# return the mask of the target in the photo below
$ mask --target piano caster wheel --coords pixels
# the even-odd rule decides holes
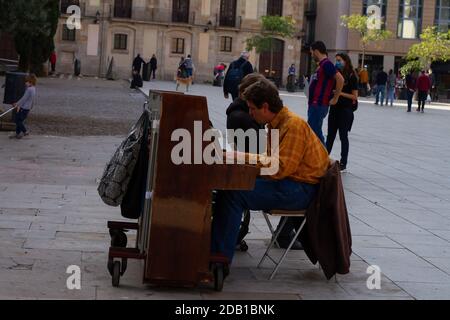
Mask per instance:
[[[129,259],[125,258],[122,258],[121,269],[121,275],[122,277],[125,273],[127,269],[127,260]]]
[[[127,237],[125,233],[121,230],[110,230],[111,240],[111,246],[113,247],[126,248],[127,244]]]
[[[119,287],[120,280],[121,274],[121,264],[119,261],[115,261],[113,264],[113,269],[112,282],[112,286],[115,287]]]
[[[107,268],[111,276],[113,276],[113,273],[114,263],[113,259],[108,259]]]
[[[215,291],[221,292],[223,290],[224,278],[224,268],[223,264],[219,263],[216,263],[214,267],[214,285]]]
[[[240,250],[243,252],[247,252],[249,248],[245,240],[242,240],[240,244]]]

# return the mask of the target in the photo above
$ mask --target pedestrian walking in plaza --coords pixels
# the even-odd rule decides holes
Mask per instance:
[[[191,83],[191,77],[189,77],[188,72],[186,66],[186,61],[184,57],[181,57],[180,60],[177,71],[176,78],[176,91],[178,91],[180,85],[185,85],[186,87],[186,92],[190,91],[189,90],[189,87]]]
[[[215,67],[213,71],[214,78],[213,82],[213,86],[223,87],[223,82],[225,75],[224,76],[227,65],[223,63],[221,63]]]
[[[132,89],[136,89],[144,87],[143,86],[143,79],[141,75],[139,74],[137,70],[133,70],[133,77],[132,79],[130,88]]]
[[[191,85],[193,82],[193,75],[195,66],[194,65],[192,60],[191,55],[188,55],[186,59],[185,60],[185,65],[187,73],[187,74],[190,79]]]
[[[55,74],[56,68],[57,56],[55,51],[53,51],[50,56],[50,60],[49,58],[51,65],[51,73],[52,75]]]
[[[24,94],[20,100],[13,104],[16,109],[15,120],[16,126],[16,130],[15,134],[11,135],[10,138],[20,139],[24,137],[30,135],[25,126],[24,122],[28,116],[29,112],[33,109],[36,93],[36,89],[37,79],[34,74],[30,74],[25,78],[26,90]]]
[[[140,54],[137,54],[136,58],[133,61],[132,67],[132,71],[137,71],[138,74],[141,74],[141,71],[142,65],[146,62],[141,58]]]
[[[393,106],[393,104],[395,97],[396,80],[397,80],[395,75],[392,69],[389,72],[387,84],[386,86],[387,90],[387,95],[386,106],[389,102],[391,107]]]
[[[288,75],[286,88],[288,92],[295,92],[296,84],[297,86],[296,79],[296,71],[295,64],[293,64],[289,67],[288,71]]]
[[[233,101],[239,97],[239,90],[238,88],[243,78],[249,74],[254,72],[252,64],[248,61],[250,56],[250,54],[246,51],[241,53],[240,58],[236,60],[231,63],[225,76],[223,90],[224,88],[224,95],[225,99],[228,99],[230,94],[231,94]]]
[[[361,96],[367,96],[369,77],[367,69],[364,67],[360,69],[359,76],[359,80],[360,86]]]
[[[417,112],[421,112],[424,113],[425,104],[427,100],[429,93],[430,90],[432,86],[431,80],[425,72],[425,70],[422,70],[421,74],[418,78],[417,80],[418,100],[418,105]]]
[[[155,79],[155,76],[157,68],[157,59],[155,55],[156,54],[153,54],[151,59],[150,60],[150,74],[152,77],[152,79]]]
[[[407,102],[408,106],[407,108],[407,112],[411,112],[412,108],[413,100],[416,90],[416,80],[414,76],[414,71],[410,71],[410,73],[406,76],[405,83],[407,91]]]
[[[328,113],[330,104],[332,106],[337,103],[343,87],[344,85],[344,78],[336,69],[333,63],[328,59],[328,55],[326,47],[324,43],[319,41],[312,44],[310,52],[313,58],[318,64],[319,66],[315,73],[311,78],[309,88],[308,115],[308,123],[324,145],[325,145],[325,141],[322,130],[323,122]]]
[[[382,69],[381,68],[379,73],[378,71],[376,82],[377,89],[376,90],[376,100],[375,105],[377,105],[381,102],[381,107],[382,105],[383,107],[386,93],[386,88],[388,80],[388,74]],[[381,97],[381,101],[380,100],[380,95]]]
[[[327,150],[330,154],[338,131],[341,143],[341,154],[340,167],[341,171],[345,171],[347,167],[349,148],[349,143],[348,134],[351,130],[354,119],[354,112],[357,106],[358,92],[358,80],[350,58],[347,54],[343,53],[336,54],[336,69],[343,75],[345,82],[342,92],[336,105],[330,107],[330,111],[328,119],[328,132],[326,144]]]
[[[379,71],[375,68],[372,73],[371,82],[371,90],[370,95],[373,95],[375,97],[377,94],[377,78]]]

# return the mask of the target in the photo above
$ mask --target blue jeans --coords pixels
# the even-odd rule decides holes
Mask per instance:
[[[324,145],[325,145],[325,141],[322,130],[323,122],[327,115],[329,110],[329,106],[317,106],[309,105],[308,110],[308,123],[312,129],[316,134]]]
[[[287,179],[277,181],[260,178],[257,178],[254,190],[250,191],[219,191],[217,195],[212,226],[211,253],[219,254],[225,254],[231,263],[233,258],[242,218],[244,210],[254,210],[263,211],[276,209],[285,210],[303,210],[309,207],[318,190],[318,185],[314,185],[297,182]]]
[[[24,125],[24,122],[28,115],[29,111],[29,110],[20,109],[20,110],[15,116],[16,130],[16,134],[18,135],[21,133],[26,133],[27,131]]]
[[[388,104],[390,101],[390,103],[392,107],[395,97],[395,88],[393,87],[389,87],[391,88],[388,88],[386,104]]]
[[[381,105],[385,104],[384,103],[385,95],[386,91],[386,87],[383,85],[378,85],[377,88],[376,100],[376,104],[380,103],[379,102],[380,94],[381,96]]]

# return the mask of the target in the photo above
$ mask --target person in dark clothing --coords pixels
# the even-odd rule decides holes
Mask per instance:
[[[133,66],[132,64],[133,71],[137,71],[138,75],[139,73],[140,75],[142,66],[145,62],[141,57],[140,54],[137,54],[137,55],[133,62]]]
[[[131,83],[131,87],[129,88],[134,89],[143,87],[143,80],[141,76],[136,69],[135,71],[134,69],[133,74],[133,78]]]
[[[380,94],[381,96],[381,106],[383,106],[386,92],[386,88],[388,80],[388,74],[381,69],[379,73],[377,74],[376,83],[377,87],[376,100],[375,105],[378,105],[380,100]]]
[[[254,72],[253,66],[248,60],[250,56],[248,52],[244,51],[239,59],[232,62],[230,65],[225,77],[223,89],[224,89],[224,96],[227,100],[231,94],[233,101],[239,96],[239,85],[244,77]]]
[[[343,53],[336,54],[336,68],[343,76],[345,80],[344,86],[338,101],[336,105],[331,107],[328,120],[328,132],[326,146],[329,153],[331,153],[338,130],[341,143],[341,152],[340,171],[346,171],[349,149],[348,131],[350,133],[354,118],[353,112],[358,96],[358,79],[350,58],[347,54]]]
[[[414,76],[414,72],[412,70],[406,77],[406,81],[407,97],[408,105],[407,112],[411,112],[413,102],[413,98],[416,90],[416,80]]]
[[[264,129],[264,126],[259,125],[251,116],[249,113],[249,108],[246,102],[242,99],[242,95],[246,88],[260,80],[265,78],[264,76],[256,73],[251,74],[246,76],[242,81],[239,87],[239,97],[234,100],[226,110],[227,120],[227,129],[236,130],[241,129],[245,132],[248,130],[256,130],[256,136],[258,139],[258,143],[255,147],[250,145],[250,141],[246,139],[245,147],[241,146],[237,144],[237,139],[235,139],[235,146],[237,151],[249,153],[259,153],[259,139],[258,130]]]
[[[153,54],[151,59],[150,60],[150,74],[152,77],[152,79],[155,79],[155,76],[157,68],[157,59],[155,55],[156,54]]]

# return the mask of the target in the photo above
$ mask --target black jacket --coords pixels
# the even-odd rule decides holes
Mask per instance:
[[[141,69],[143,63],[144,65],[145,61],[139,56],[138,56],[134,59],[133,64],[133,69],[138,71],[138,73]]]
[[[150,65],[152,70],[156,70],[157,68],[157,59],[155,58],[151,58],[150,61]]]
[[[224,93],[227,94],[231,94],[235,96],[238,96],[238,89],[239,83],[232,83],[231,81],[227,81],[227,77],[230,71],[233,69],[242,67],[242,79],[249,74],[253,73],[254,72],[253,67],[251,63],[245,59],[241,57],[230,64],[230,65],[225,76],[224,87],[223,85]]]
[[[264,126],[260,125],[251,117],[249,113],[249,109],[247,104],[243,99],[238,98],[232,103],[231,103],[226,112],[227,116],[227,129],[238,130],[236,129],[241,129],[245,131],[250,130],[256,130],[256,135],[258,139],[258,147],[259,145],[259,137],[258,130],[264,129]],[[258,152],[258,150],[250,150],[249,142],[247,139],[245,146],[245,150],[237,150],[243,152]],[[235,144],[237,141],[235,138]],[[263,149],[259,151],[264,151]]]
[[[388,80],[388,76],[386,72],[382,71],[377,74],[376,83],[377,85],[382,86],[386,85]]]

